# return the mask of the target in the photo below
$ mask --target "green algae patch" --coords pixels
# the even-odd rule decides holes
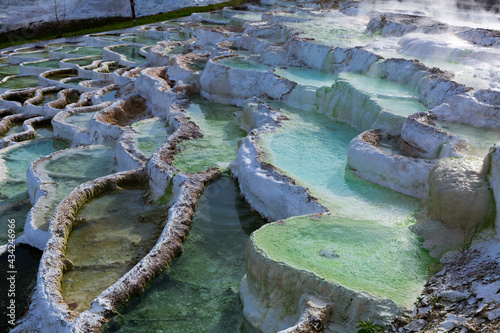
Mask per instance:
[[[137,122],[131,125],[136,134],[134,138],[137,147],[142,154],[149,158],[158,150],[165,141],[168,134],[167,132],[167,128],[164,123],[155,118],[156,119],[150,119]]]
[[[178,167],[181,171],[194,172],[203,171],[213,167],[218,167],[223,171],[227,168],[230,163],[236,159],[238,147],[238,141],[247,134],[239,128],[239,122],[234,113],[239,110],[238,108],[210,102],[201,98],[193,97],[191,100],[191,104],[187,111],[186,115],[200,127],[204,138],[193,140],[184,141],[176,146],[182,151],[175,156],[175,160],[174,165]]]
[[[61,201],[79,185],[86,182],[112,173],[115,166],[114,155],[114,149],[106,146],[91,146],[89,147],[67,150],[56,155],[49,160],[44,161],[38,166],[52,182],[51,183],[55,188],[44,197],[39,209],[32,212],[36,226],[43,230],[48,230],[49,222],[54,210]]]
[[[5,152],[0,153],[0,163],[4,163],[7,175],[6,179],[0,183],[0,217],[5,223],[0,224],[0,244],[5,244],[8,236],[7,229],[7,219],[16,219],[16,236],[20,236],[22,232],[26,217],[31,207],[28,192],[28,185],[26,177],[27,170],[31,162],[39,158],[68,147],[68,142],[61,140],[57,140],[45,139],[43,140],[37,140],[19,144],[13,148],[9,149]]]
[[[68,241],[66,256],[73,263],[74,268],[64,274],[62,282],[61,293],[69,307],[76,312],[81,312],[89,309],[92,301],[102,292],[113,284],[122,276],[136,265],[154,246],[163,228],[167,213],[166,207],[146,204],[144,199],[145,191],[138,189],[128,189],[120,192],[99,196],[85,206],[78,216]]]
[[[362,221],[330,216],[315,217],[303,216],[288,219],[282,224],[275,223],[265,226],[254,233],[254,239],[257,246],[268,254],[271,259],[285,263],[298,269],[312,272],[327,280],[353,290],[367,292],[371,295],[390,299],[400,306],[410,307],[422,290],[429,268],[434,263],[427,251],[423,250],[417,237],[406,228],[401,227],[397,228],[389,227],[370,221]]]
[[[125,56],[127,60],[138,63],[143,63],[147,61],[145,57],[141,55],[140,54],[140,49],[139,47],[131,46],[120,46],[118,47],[114,47],[109,49],[112,51],[118,53]]]
[[[29,76],[13,76],[9,78],[6,79],[6,81],[0,82],[0,89],[21,89],[40,86],[39,85],[39,80],[38,76],[31,76],[27,75]]]
[[[250,233],[265,222],[257,215],[252,213],[240,195],[238,187],[230,177],[224,177],[208,186],[199,200],[198,208],[194,215],[190,235],[183,245],[183,254],[174,260],[168,268],[151,282],[142,295],[132,299],[124,306],[118,310],[118,315],[112,318],[105,328],[105,332],[210,332],[254,332],[247,330],[241,330],[242,312],[238,289],[245,272],[244,250]]]

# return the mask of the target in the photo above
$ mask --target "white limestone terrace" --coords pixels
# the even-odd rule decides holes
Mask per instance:
[[[320,272],[272,255],[264,240],[267,232],[278,234],[312,225],[294,240],[306,239],[321,227],[325,237],[346,220],[358,228],[370,227],[366,221],[344,215],[357,207],[337,207],[315,186],[306,187],[303,178],[269,163],[266,143],[271,135],[279,135],[295,122],[273,104],[298,106],[305,115],[323,114],[324,124],[306,129],[319,133],[332,121],[341,121],[349,133],[357,132],[341,157],[356,176],[418,199],[423,208],[412,228],[426,241],[422,244],[437,257],[450,249],[477,250],[479,262],[500,262],[498,244],[499,164],[498,147],[489,150],[496,140],[500,94],[493,84],[481,90],[464,82],[455,82],[453,74],[411,59],[403,59],[394,45],[422,28],[417,37],[426,40],[435,54],[444,30],[457,38],[473,39],[470,30],[432,20],[397,13],[392,16],[375,8],[364,9],[352,3],[342,5],[340,10],[320,10],[312,0],[304,3],[276,3],[284,12],[234,15],[229,9],[209,17],[241,16],[217,26],[194,15],[192,21],[153,25],[133,31],[134,36],[117,33],[85,37],[80,45],[23,49],[3,54],[12,64],[47,59],[63,59],[92,54],[109,63],[120,63],[126,67],[110,66],[87,59],[80,65],[63,67],[42,72],[34,84],[60,88],[35,88],[10,91],[1,104],[19,117],[53,117],[55,133],[81,147],[59,151],[34,162],[27,176],[33,205],[22,240],[40,248],[49,243],[43,255],[36,289],[30,309],[14,332],[75,331],[101,331],[109,315],[160,272],[181,249],[196,202],[207,181],[221,175],[217,168],[198,173],[183,173],[174,163],[180,142],[203,138],[203,129],[188,118],[189,96],[198,94],[213,102],[241,106],[241,128],[248,133],[234,149],[238,154],[230,169],[249,205],[272,223],[253,234],[247,250],[247,275],[240,289],[246,318],[261,331],[307,332],[353,332],[357,320],[373,319],[384,326],[416,299],[393,300],[390,296],[352,287],[331,279],[330,273]],[[77,210],[100,193],[116,190],[130,182],[148,189],[148,197],[153,200],[171,199],[168,220],[156,245],[138,264],[91,302],[89,310],[79,313],[63,298],[60,288],[63,275],[74,268],[64,255]],[[477,313],[493,322],[467,322],[480,330],[496,329],[494,321],[499,318],[500,301],[485,294],[498,286],[498,270],[488,277],[477,277],[467,297],[456,300],[488,307],[488,311]],[[467,328],[465,322],[437,317],[394,321],[393,327],[401,332],[437,326],[443,321],[458,329]],[[373,229],[353,230],[348,235],[375,233],[368,243],[379,247],[377,236],[384,236],[412,241],[407,225],[398,226],[400,235],[387,229],[395,221],[380,221]],[[103,158],[101,171],[83,176],[67,174],[63,160],[89,157]],[[473,58],[485,55],[481,61],[493,67],[497,49],[493,41],[489,47],[465,52]],[[138,142],[142,129],[157,126],[161,129],[150,137],[156,144],[144,150]],[[131,43],[119,52],[124,39],[146,42],[152,37],[169,39],[147,49]],[[32,106],[54,90],[60,109]],[[70,75],[91,83],[79,82],[77,90],[61,90]],[[57,194],[57,177],[73,180],[62,193]],[[289,237],[275,240],[298,251],[307,250],[309,245],[295,248]],[[336,251],[322,249],[319,255],[332,261],[338,258]],[[378,215],[387,203],[355,216]],[[320,21],[327,28],[338,27],[326,32],[314,28]],[[321,155],[330,155],[336,147],[327,145]],[[274,8],[253,6],[258,13]],[[479,44],[488,44],[483,40],[497,37],[487,33]],[[494,83],[494,67],[487,69]],[[378,22],[382,32],[374,35]],[[271,6],[275,1],[262,1]]]

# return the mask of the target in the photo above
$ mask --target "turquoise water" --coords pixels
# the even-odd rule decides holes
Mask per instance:
[[[262,240],[259,246],[270,253],[275,260],[283,260],[297,267],[313,271],[330,280],[351,288],[394,300],[399,305],[410,306],[422,289],[427,275],[427,270],[433,263],[427,252],[421,248],[420,239],[407,228],[415,221],[414,215],[420,206],[420,201],[358,178],[347,165],[347,148],[349,143],[359,132],[324,115],[303,112],[282,104],[274,103],[280,106],[290,120],[284,122],[284,126],[276,132],[263,135],[261,143],[266,152],[265,160],[297,180],[300,185],[309,188],[311,194],[330,210],[332,215],[313,222],[307,216],[303,218],[312,224],[324,222],[331,234],[319,231],[291,217],[287,238],[279,236],[279,244]],[[330,264],[317,254],[322,248],[333,249],[343,258]],[[272,238],[276,233],[266,229],[259,237]],[[305,235],[299,246],[294,239],[294,234]],[[294,247],[298,248],[293,256],[282,249]],[[379,242],[381,236],[388,242]],[[391,241],[392,246],[385,246]],[[370,234],[376,238],[370,239]]]
[[[122,41],[132,43],[136,43],[146,45],[155,45],[158,41],[157,39],[145,37],[137,36],[133,36],[131,37],[127,37],[121,38]]]
[[[168,135],[167,128],[164,123],[158,120],[147,120],[143,121],[137,122],[131,125],[133,130],[138,134],[134,137],[138,150],[148,158],[152,156],[154,152],[156,152],[165,141]]]
[[[252,70],[263,71],[267,71],[272,68],[271,67],[266,65],[251,61],[246,59],[242,57],[227,57],[229,58],[225,58],[217,60],[217,62],[223,65],[233,68]]]
[[[266,148],[268,162],[283,170],[302,184],[310,189],[313,194],[336,215],[365,220],[376,220],[384,224],[404,224],[408,219],[419,207],[418,201],[382,187],[363,180],[354,175],[347,165],[347,147],[349,143],[359,132],[346,124],[338,122],[325,115],[304,112],[285,105],[275,103],[288,112],[284,114],[292,120],[284,122],[284,127],[276,132],[263,135],[262,145]]]
[[[450,134],[457,135],[467,142],[468,148],[467,154],[481,158],[484,158],[494,144],[500,143],[500,132],[475,127],[462,124],[442,121],[435,121],[433,123],[436,127],[445,131]]]
[[[43,207],[34,216],[38,227],[43,230],[47,230],[50,219],[56,206],[75,188],[79,185],[86,182],[112,173],[115,166],[114,155],[114,149],[104,146],[90,146],[86,148],[74,149],[68,150],[57,155],[50,160],[44,162],[38,167],[46,172],[47,176],[52,180],[52,184],[56,187],[54,191],[50,192],[48,196],[49,200],[45,201]]]
[[[87,112],[83,113],[78,113],[74,115],[67,117],[65,120],[66,123],[76,126],[80,128],[85,131],[88,131],[90,126],[89,122],[90,120],[96,112]]]
[[[97,56],[102,54],[102,48],[96,47],[78,47],[77,49],[68,51],[69,52],[65,52],[69,54],[74,54],[84,56],[90,56],[94,55]]]
[[[354,17],[346,17],[338,17],[334,19],[330,18],[316,18],[303,22],[298,23],[284,22],[282,24],[290,28],[296,28],[304,32],[304,36],[314,38],[316,43],[337,47],[352,47],[365,45],[374,39],[368,36],[364,33],[366,27],[367,21]]]
[[[7,152],[0,152],[0,159],[4,161],[7,171],[7,179],[0,183],[0,216],[2,220],[11,219],[16,219],[16,236],[21,235],[27,214],[31,206],[27,190],[28,186],[26,178],[26,173],[30,163],[38,158],[68,147],[68,142],[60,140],[45,139],[43,140],[36,140],[26,143],[20,144]],[[0,244],[5,244],[7,240],[7,224],[3,222],[0,226]]]
[[[126,56],[127,60],[132,61],[138,63],[142,63],[146,62],[146,58],[141,55],[140,54],[140,49],[139,47],[127,46],[122,46],[118,47],[115,47],[110,50],[112,51]]]
[[[175,155],[174,165],[183,171],[192,172],[202,171],[214,167],[218,167],[223,170],[227,168],[230,163],[236,159],[238,147],[238,141],[247,134],[239,128],[239,121],[234,114],[239,109],[234,107],[213,103],[199,97],[192,96],[191,103],[187,111],[187,115],[200,127],[204,137],[196,140],[186,140],[176,146],[182,151]]]
[[[174,333],[189,332],[255,332],[242,321],[242,308],[239,298],[239,285],[245,273],[244,250],[250,233],[261,226],[264,222],[260,217],[252,213],[241,197],[237,186],[232,179],[224,177],[206,188],[205,192],[200,198],[198,208],[195,212],[189,238],[183,243],[184,253],[174,260],[168,268],[150,283],[143,294],[130,300],[125,306],[118,310],[118,315],[114,316],[107,325],[105,332],[170,332]]]
[[[331,74],[315,70],[305,68],[291,67],[286,68],[279,68],[275,70],[275,74],[281,77],[288,79],[301,85],[307,86],[316,87],[316,88],[326,86],[331,87],[335,81],[336,81],[337,77]]]

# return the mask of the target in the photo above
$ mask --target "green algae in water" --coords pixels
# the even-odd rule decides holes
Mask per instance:
[[[58,69],[60,66],[60,60],[58,59],[49,59],[51,60],[47,60],[39,62],[29,62],[23,63],[24,66],[29,67],[45,68],[54,69]]]
[[[135,137],[135,141],[137,145],[139,150],[148,158],[152,156],[154,152],[156,152],[165,141],[168,134],[167,132],[167,128],[164,123],[160,121],[155,119],[156,120],[148,120],[137,122],[132,124],[132,128],[137,134]]]
[[[146,45],[156,45],[156,43],[160,40],[156,39],[147,37],[135,36],[131,36],[133,37],[127,37],[121,38],[122,41],[132,43],[136,43]]]
[[[79,47],[75,50],[71,50],[65,53],[72,54],[73,54],[85,56],[90,56],[94,55],[97,56],[102,54],[102,48],[96,47]]]
[[[95,61],[100,59],[100,57],[91,57],[93,58],[81,59],[71,59],[63,61],[66,63],[70,63],[75,64],[81,66],[85,66],[90,65]]]
[[[49,93],[44,93],[43,95],[43,99],[40,103],[34,104],[37,105],[44,105],[48,103],[58,99],[58,92],[51,92]]]
[[[434,262],[429,256],[427,251],[423,250],[417,237],[407,228],[396,228],[384,226],[374,222],[327,216],[323,216],[318,220],[313,220],[308,216],[287,219],[284,225],[271,224],[267,225],[255,232],[254,237],[257,246],[267,252],[273,260],[282,261],[297,268],[313,272],[329,281],[340,284],[350,289],[367,292],[372,295],[392,299],[397,305],[410,307],[421,292],[428,273],[428,269]],[[333,255],[329,258],[319,253],[332,253]]]
[[[0,66],[0,74],[4,74],[6,76],[14,75],[18,75],[20,72],[19,66],[17,65],[2,65],[4,66]]]
[[[40,51],[38,52],[25,52],[13,53],[12,56],[17,57],[21,57],[38,58],[42,59],[45,58],[49,58],[49,54],[50,55],[48,51]]]
[[[78,216],[77,222],[70,235],[67,247],[66,256],[74,263],[74,268],[64,274],[62,282],[62,296],[68,304],[76,303],[75,311],[81,312],[90,308],[91,301],[114,283],[146,255],[156,243],[165,223],[167,211],[165,206],[147,205],[144,200],[145,190],[129,189],[121,192],[99,196],[86,205]]]
[[[418,201],[378,185],[363,180],[355,175],[347,166],[347,148],[349,143],[359,132],[346,124],[338,122],[327,116],[321,114],[304,112],[281,103],[275,103],[274,106],[280,106],[290,120],[283,123],[283,127],[276,132],[263,134],[261,144],[267,153],[266,161],[277,167],[306,187],[311,190],[312,195],[316,197],[336,215],[363,220],[376,220],[386,224],[398,223],[403,224],[410,220],[412,215],[419,207]]]
[[[96,112],[87,112],[83,113],[78,113],[68,117],[65,120],[66,123],[76,126],[80,128],[85,131],[88,131],[90,127],[90,123],[89,125],[90,120]]]
[[[88,78],[81,78],[77,77],[68,80],[64,82],[65,84],[74,85],[78,85],[80,82],[92,80]]]
[[[68,142],[61,140],[43,139],[45,140],[36,140],[20,144],[6,152],[0,153],[0,158],[4,161],[7,172],[7,179],[0,183],[0,219],[4,221],[8,219],[16,219],[16,236],[21,235],[26,217],[31,205],[28,193],[28,186],[26,178],[26,173],[30,163],[39,158],[47,155],[58,150],[64,149],[68,147]],[[0,226],[0,244],[5,244],[7,240],[7,224],[3,222]]]
[[[90,146],[85,148],[73,149],[65,151],[42,163],[39,167],[45,171],[48,178],[52,179],[52,184],[56,187],[55,191],[49,193],[48,200],[44,202],[44,208],[34,216],[38,227],[43,230],[47,229],[54,209],[72,190],[81,184],[86,182],[112,173],[115,167],[114,152],[112,148],[105,146]]]
[[[200,198],[198,208],[194,215],[190,235],[183,245],[184,249],[182,256],[176,258],[166,270],[151,282],[142,295],[131,299],[125,306],[118,310],[118,315],[112,318],[106,327],[104,332],[154,332],[158,330],[165,332],[254,332],[240,328],[242,317],[242,306],[239,300],[239,285],[245,273],[244,250],[248,239],[248,235],[264,223],[260,217],[252,213],[241,197],[237,186],[232,179],[224,177],[208,187]]]
[[[202,171],[214,167],[218,167],[223,170],[227,168],[230,163],[236,159],[238,147],[238,141],[247,134],[239,128],[239,120],[233,115],[238,109],[234,107],[210,102],[201,98],[192,98],[190,107],[187,110],[187,116],[200,127],[204,137],[200,139],[183,141],[176,146],[182,150],[175,157],[174,165],[183,171],[192,172]]]
[[[15,126],[11,127],[4,135],[0,135],[0,138],[8,136],[14,134],[20,133],[24,131],[22,122],[20,123]]]
[[[142,63],[146,62],[146,58],[141,55],[140,54],[140,49],[139,47],[129,46],[119,46],[121,47],[117,47],[111,48],[111,51],[121,54],[125,56],[127,60],[132,61],[138,63]]]
[[[22,89],[31,87],[35,87],[39,86],[39,80],[38,76],[14,76],[9,78],[5,81],[4,82],[0,82],[0,89]]]
[[[36,133],[36,137],[37,139],[46,138],[51,138],[53,135],[53,129],[52,125],[48,124],[47,125],[37,126],[35,127]]]

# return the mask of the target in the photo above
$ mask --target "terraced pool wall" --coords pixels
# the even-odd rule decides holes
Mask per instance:
[[[309,215],[314,220],[330,212],[308,189],[266,161],[261,145],[264,134],[279,130],[286,119],[259,98],[280,100],[303,107],[304,111],[330,114],[341,93],[363,100],[369,106],[370,122],[351,115],[355,105],[347,101],[337,108],[351,110],[338,117],[364,132],[352,140],[347,153],[348,162],[354,173],[360,177],[415,197],[429,199],[430,212],[457,229],[452,222],[454,212],[440,204],[448,197],[459,196],[482,210],[473,224],[489,224],[496,214],[491,196],[498,202],[498,154],[496,145],[484,161],[466,157],[460,143],[445,131],[429,126],[433,118],[498,129],[494,115],[498,108],[498,98],[492,91],[472,92],[470,87],[453,81],[449,74],[416,61],[403,59],[384,59],[379,55],[362,47],[345,47],[324,45],[300,34],[299,29],[280,25],[289,22],[304,23],[309,19],[293,13],[283,14],[263,14],[264,22],[244,23],[244,28],[203,26],[207,22],[203,15],[193,16],[193,20],[200,18],[200,25],[178,40],[160,43],[149,49],[147,60],[156,66],[177,66],[176,70],[167,70],[163,67],[145,68],[145,48],[114,52],[110,44],[100,37],[93,40],[100,48],[82,49],[71,46],[67,57],[104,51],[106,59],[138,67],[118,69],[103,76],[74,68],[52,71],[40,77],[15,77],[0,83],[0,88],[41,83],[69,89],[67,77],[77,75],[105,78],[121,86],[120,92],[124,98],[95,111],[88,129],[89,136],[81,139],[72,138],[74,146],[80,143],[118,143],[118,163],[121,170],[135,168],[80,185],[58,206],[51,221],[49,245],[42,259],[37,288],[30,311],[16,331],[73,330],[100,331],[108,315],[133,294],[138,291],[178,253],[189,226],[197,198],[207,182],[220,176],[220,171],[212,169],[204,173],[185,174],[172,163],[178,150],[177,144],[183,140],[199,138],[203,135],[199,127],[187,117],[188,95],[198,93],[212,101],[244,107],[241,128],[249,133],[240,143],[237,160],[230,167],[248,203],[269,221],[284,220],[295,215]],[[98,193],[118,188],[121,183],[136,182],[150,187],[149,200],[169,201],[172,206],[164,233],[153,250],[134,268],[95,300],[88,311],[78,315],[63,302],[59,287],[64,270],[70,266],[64,255],[64,249],[78,209]],[[332,317],[339,330],[353,330],[356,320],[367,314],[381,322],[386,322],[402,309],[394,304],[323,280],[310,272],[294,270],[267,257],[252,241],[248,251],[247,262],[263,262],[265,273],[250,265],[242,287],[247,317],[258,326],[273,330],[299,327],[301,320],[318,310],[324,326]],[[276,66],[296,66],[325,71],[345,79],[345,73],[368,74],[381,82],[387,80],[413,88],[417,93],[411,100],[417,99],[430,113],[395,119],[386,115],[373,120],[382,113],[379,105],[350,84],[337,84],[317,90],[276,74]],[[126,143],[127,127],[138,120],[154,116],[169,124],[170,136],[149,160],[132,144]],[[71,91],[61,92],[61,99],[32,111],[52,115],[66,107],[71,114],[75,107],[89,107],[80,111],[94,111],[79,94],[87,89],[92,90],[105,82],[76,85],[79,103],[69,103]],[[195,51],[213,52],[198,81],[195,70],[186,65],[180,72],[182,61],[176,54]],[[258,302],[269,296],[281,275],[290,281],[283,298],[291,301],[274,308],[275,303]],[[304,281],[322,288],[323,293],[346,296],[341,304],[350,306],[340,311],[322,294],[310,289],[310,295],[302,296],[302,285],[296,281]],[[26,51],[7,55],[12,63],[35,60],[52,55],[49,51]],[[411,158],[383,150],[380,145],[400,135],[396,145]],[[464,181],[471,190],[464,194],[438,180]],[[25,110],[19,101],[0,100],[19,112]],[[69,138],[78,126],[66,126],[61,135]],[[432,160],[436,157],[459,157],[458,164],[452,159]],[[240,55],[248,51],[255,54],[247,59]],[[269,276],[268,284],[255,281]],[[470,110],[477,111],[479,116],[466,115]],[[109,71],[108,64],[95,69]],[[280,40],[278,46],[265,38]],[[219,18],[220,14],[208,14],[209,18]],[[184,85],[181,78],[193,80]],[[470,206],[459,204],[466,212]],[[167,191],[173,187],[172,199]],[[256,310],[251,304],[260,304]]]

